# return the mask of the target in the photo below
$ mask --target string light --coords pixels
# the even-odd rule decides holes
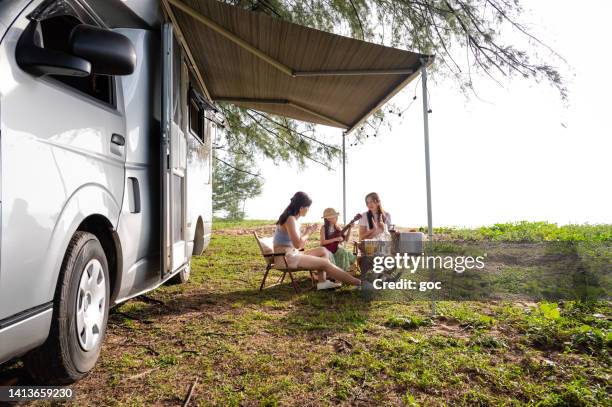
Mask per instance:
[[[388,109],[387,113],[391,114],[395,114],[399,117],[409,109],[410,109],[418,97],[417,94],[418,85],[421,79],[420,76],[415,87],[414,94],[411,101],[406,108],[398,112],[394,112],[392,109]],[[378,126],[374,127],[369,121],[365,123],[369,125],[376,131],[372,136],[377,138],[379,128],[383,121],[383,117],[380,117]],[[433,112],[430,105],[431,98],[430,96],[429,89],[427,89],[428,103],[427,109],[427,113],[430,114]],[[349,144],[350,147],[356,146],[360,143],[357,141]],[[366,134],[366,138],[370,138],[370,134]],[[364,131],[363,125],[360,129],[360,131]]]

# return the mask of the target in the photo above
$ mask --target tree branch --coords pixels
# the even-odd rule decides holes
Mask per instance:
[[[277,133],[272,131],[262,124],[253,116],[247,112],[247,115],[259,126],[264,130],[270,134],[276,137],[288,145],[296,151],[300,150],[295,146],[283,138]],[[330,166],[322,162],[315,159],[311,156],[305,153],[302,153],[304,157],[325,167],[329,170],[334,170]]]
[[[361,30],[361,38],[362,40],[365,39],[365,33],[362,22],[359,15],[358,11],[353,1],[354,0],[349,0],[356,17]]]
[[[324,143],[317,139],[313,137],[308,136],[285,125],[281,123],[276,121],[269,116],[258,111],[250,109],[246,109],[249,111],[260,116],[261,117],[274,123],[275,124],[280,126],[293,133],[317,143],[327,148],[332,149],[338,151],[342,151],[338,147]]]
[[[214,158],[220,162],[233,169],[237,171],[245,173],[258,178],[264,179],[261,175],[252,173],[248,171],[238,168],[219,158],[215,156]]]

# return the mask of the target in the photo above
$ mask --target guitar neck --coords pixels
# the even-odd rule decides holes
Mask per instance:
[[[356,219],[354,219],[341,230],[341,234],[344,235],[349,229],[356,221]]]

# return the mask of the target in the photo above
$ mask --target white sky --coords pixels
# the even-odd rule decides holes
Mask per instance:
[[[430,139],[433,215],[434,226],[474,226],[521,220],[544,220],[561,224],[574,223],[612,223],[612,133],[610,124],[612,85],[610,78],[612,58],[607,50],[610,36],[609,17],[612,13],[612,2],[592,0],[579,3],[549,0],[523,1],[530,9],[524,17],[532,24],[533,31],[567,60],[569,68],[562,68],[568,82],[569,104],[561,102],[557,91],[547,84],[515,79],[504,88],[485,78],[474,78],[481,101],[473,97],[468,100],[453,83],[445,81],[430,82]],[[402,118],[392,121],[392,129],[357,146],[347,147],[347,218],[365,210],[364,195],[371,191],[379,192],[386,211],[392,212],[394,224],[404,226],[418,226],[427,224],[424,166],[421,93],[419,83],[418,98]],[[247,202],[245,208],[249,218],[276,219],[295,191],[304,190],[314,199],[306,221],[318,220],[326,206],[342,209],[341,164],[333,172],[313,163],[299,173],[296,166],[263,162],[260,167],[265,183],[262,195]],[[416,81],[392,100],[400,109],[408,106],[415,92]],[[341,141],[341,130],[324,128],[328,141]]]

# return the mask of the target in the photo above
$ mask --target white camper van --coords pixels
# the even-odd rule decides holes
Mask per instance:
[[[25,354],[25,364],[36,379],[48,383],[68,383],[80,378],[94,366],[102,346],[109,307],[152,289],[171,279],[185,282],[189,276],[191,256],[201,254],[210,240],[212,215],[211,142],[215,109],[204,97],[185,58],[184,50],[174,38],[174,28],[160,16],[159,5],[155,1],[83,0],[1,0],[0,5],[0,225],[0,363]]]

